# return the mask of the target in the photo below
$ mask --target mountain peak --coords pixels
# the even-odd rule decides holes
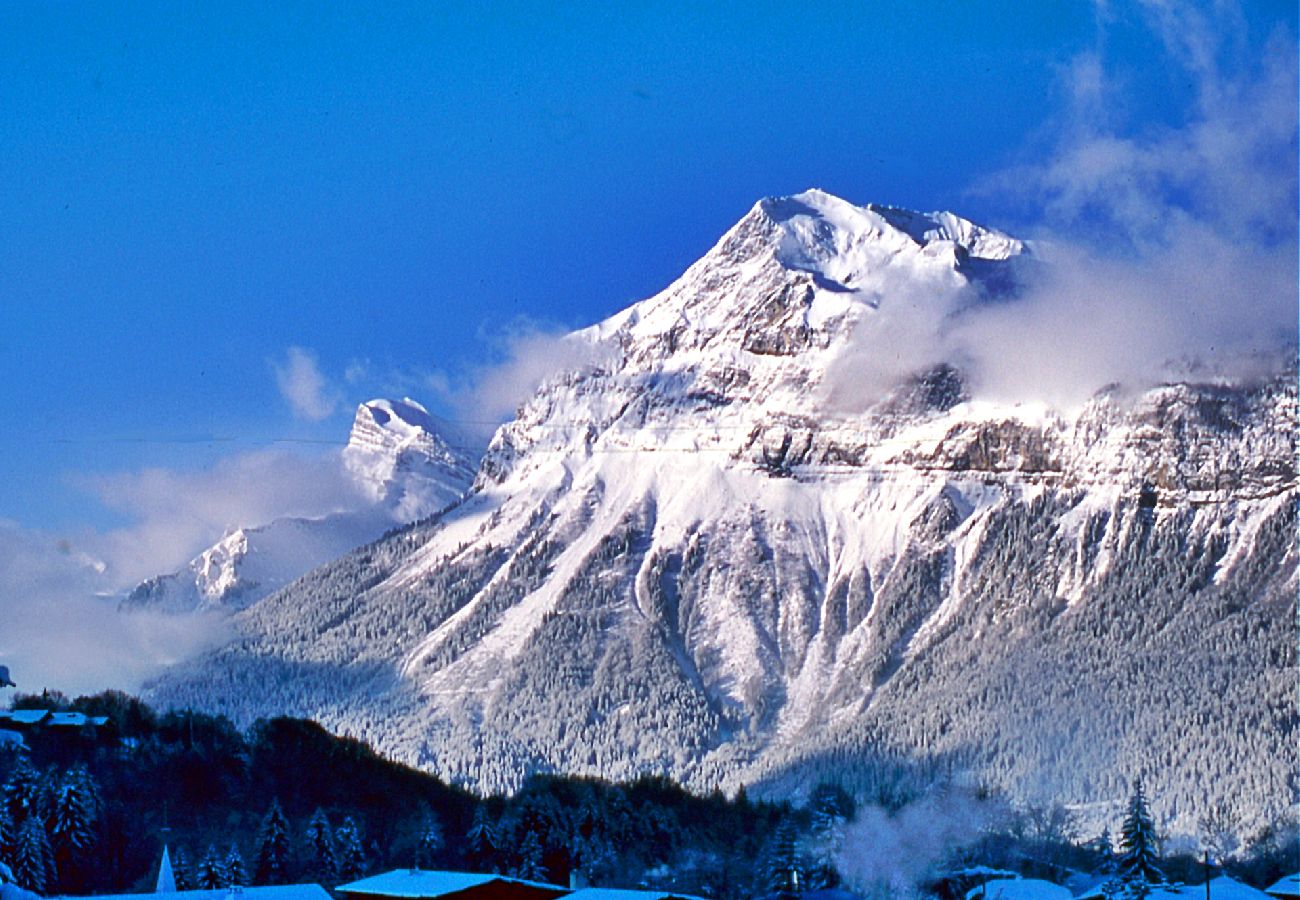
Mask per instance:
[[[753,210],[777,226],[778,246],[777,257],[787,268],[825,272],[824,267],[842,268],[846,263],[864,264],[863,249],[866,245],[884,246],[894,253],[906,249],[920,249],[936,256],[949,256],[955,261],[970,257],[1001,261],[1025,252],[1025,243],[946,211],[924,213],[903,208],[872,204],[860,206],[814,187],[794,195],[764,198]]]

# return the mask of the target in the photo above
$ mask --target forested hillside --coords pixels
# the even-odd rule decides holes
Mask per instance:
[[[371,871],[413,866],[493,871],[565,883],[575,869],[596,885],[627,887],[648,885],[722,899],[840,884],[867,894],[881,887],[953,896],[972,866],[989,866],[1064,882],[1107,876],[1121,856],[1108,835],[1085,834],[1072,813],[1055,804],[1015,807],[994,793],[956,784],[939,772],[913,773],[877,796],[854,796],[830,781],[814,787],[803,807],[750,802],[743,790],[735,797],[693,795],[662,778],[644,778],[624,784],[557,776],[536,776],[510,796],[480,797],[377,755],[361,741],[331,735],[310,721],[283,718],[262,720],[242,734],[223,718],[191,712],[156,713],[136,698],[110,692],[69,701],[59,694],[17,698],[18,707],[79,711],[109,717],[107,726],[88,730],[44,729],[28,733],[29,750],[0,751],[0,855],[24,885],[50,895],[151,889],[163,843],[169,844],[180,886],[200,887],[309,880],[332,886]],[[1261,884],[1298,865],[1293,820],[1235,842],[1228,818],[1206,820],[1206,840],[1236,875]],[[1169,877],[1194,878],[1198,864],[1189,845],[1167,847],[1161,863]],[[896,846],[909,846],[907,860],[889,858]]]

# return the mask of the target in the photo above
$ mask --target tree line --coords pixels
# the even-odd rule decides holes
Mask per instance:
[[[410,866],[499,873],[564,884],[575,871],[593,885],[668,890],[717,898],[787,896],[842,884],[847,835],[856,828],[862,803],[887,821],[924,793],[952,790],[939,782],[885,798],[854,796],[830,779],[815,787],[799,804],[752,801],[743,789],[734,797],[693,795],[662,776],[622,783],[556,775],[534,776],[510,796],[481,797],[429,774],[385,760],[359,740],[332,735],[311,721],[286,718],[262,719],[242,733],[223,717],[188,711],[158,713],[138,699],[115,691],[70,700],[59,694],[19,697],[14,704],[108,716],[108,726],[80,731],[49,729],[28,734],[28,749],[0,751],[0,857],[20,885],[42,894],[83,894],[152,889],[163,845],[168,845],[177,889],[313,881],[331,888],[376,871]],[[1192,880],[1199,861],[1188,854],[1162,854],[1143,788],[1138,784],[1115,851],[1107,833],[1085,840],[1063,808],[1017,809],[986,795],[984,801],[1005,812],[977,834],[944,849],[918,890],[941,896],[958,896],[962,872],[981,864],[1060,881],[1069,873],[1096,872],[1125,900],[1166,879]],[[1294,824],[1283,824],[1246,848],[1228,847],[1234,873],[1260,885],[1297,867]]]

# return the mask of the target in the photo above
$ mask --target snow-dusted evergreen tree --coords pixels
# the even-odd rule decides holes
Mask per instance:
[[[243,887],[248,885],[248,875],[246,866],[237,844],[232,843],[224,861],[224,869],[226,878],[224,887]]]
[[[32,765],[26,754],[19,754],[14,765],[3,787],[3,799],[15,827],[21,827],[28,816],[39,811],[40,788],[41,782],[40,775]]]
[[[808,859],[807,883],[804,889],[813,890],[836,887],[841,880],[835,864],[843,847],[846,826],[854,811],[853,799],[838,785],[823,783],[815,788],[809,798],[808,807],[811,814],[811,833],[805,844],[805,854]]]
[[[499,872],[499,840],[495,826],[485,805],[480,804],[475,810],[471,826],[466,836],[466,853],[472,867],[481,872]]]
[[[1164,883],[1165,877],[1156,864],[1158,857],[1158,840],[1141,779],[1137,780],[1121,830],[1120,853],[1118,864],[1119,878],[1129,892],[1138,896],[1145,896],[1151,885]]]
[[[1087,843],[1087,849],[1096,857],[1097,873],[1104,875],[1113,875],[1116,871],[1116,862],[1113,843],[1109,829],[1104,826],[1102,832]]]
[[[350,881],[363,875],[365,871],[365,856],[359,830],[353,818],[348,815],[334,834],[337,853],[337,865],[338,877],[344,881]]]
[[[0,862],[12,868],[17,841],[17,830],[6,803],[0,803]]]
[[[92,847],[95,841],[98,818],[98,790],[85,767],[79,766],[64,773],[58,780],[52,801],[49,822],[50,839],[62,888],[74,892],[79,892],[91,861]]]
[[[56,877],[52,852],[45,827],[38,816],[28,815],[19,830],[13,870],[16,881],[22,887],[39,894],[46,893]]]
[[[762,892],[775,894],[781,897],[793,897],[801,893],[805,885],[805,870],[799,853],[797,829],[792,819],[786,818],[778,825],[768,843],[760,868]]]
[[[442,827],[435,813],[430,809],[426,809],[417,839],[415,854],[415,864],[417,868],[430,868],[442,849],[444,843]]]
[[[571,854],[575,868],[582,872],[591,885],[600,885],[608,883],[615,876],[618,857],[612,844],[606,834],[601,831],[594,831],[588,835],[579,834],[573,843]]]
[[[514,877],[531,881],[545,881],[547,877],[545,868],[543,864],[543,848],[541,840],[535,830],[528,828],[520,842],[517,853],[518,857],[511,873]]]
[[[283,884],[287,882],[290,850],[289,829],[288,823],[278,801],[274,801],[262,823],[255,872],[255,883],[259,885]]]
[[[210,844],[205,854],[198,864],[196,875],[196,888],[202,890],[216,890],[226,886],[227,878],[222,858],[217,851],[215,845]]]
[[[172,856],[172,865],[174,880],[177,891],[194,890],[194,879],[190,864],[189,857],[181,846],[177,846]]]
[[[328,818],[323,809],[317,808],[308,823],[305,834],[306,852],[310,880],[323,884],[336,884],[338,873],[333,834]]]

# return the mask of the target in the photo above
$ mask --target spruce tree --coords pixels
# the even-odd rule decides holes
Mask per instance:
[[[53,866],[53,857],[45,827],[38,816],[30,815],[24,821],[19,830],[13,870],[14,876],[19,886],[39,894],[44,894],[51,885],[56,873]]]
[[[87,876],[93,844],[95,840],[98,811],[97,791],[87,771],[81,766],[64,773],[59,780],[54,794],[50,816],[50,840],[62,888],[73,893],[80,892]]]
[[[512,873],[514,877],[531,881],[546,881],[546,873],[543,863],[543,847],[537,832],[529,828],[525,833],[518,849],[518,862]]]
[[[809,799],[808,808],[811,814],[811,832],[808,848],[809,859],[806,889],[815,890],[837,887],[841,880],[835,864],[843,847],[847,823],[854,813],[853,799],[838,785],[822,783],[814,789]]]
[[[1153,819],[1149,810],[1141,779],[1137,780],[1121,830],[1119,873],[1121,880],[1134,892],[1145,896],[1147,886],[1164,883],[1165,877],[1156,864],[1158,857],[1158,843]]]
[[[223,862],[214,845],[210,844],[204,856],[197,867],[196,878],[196,888],[202,890],[216,890],[227,886],[227,877]]]
[[[31,763],[26,754],[20,754],[3,787],[3,799],[14,827],[20,829],[28,815],[38,812],[40,785],[40,776]]]
[[[1100,834],[1087,844],[1087,848],[1097,859],[1097,873],[1105,875],[1113,875],[1116,870],[1116,865],[1113,845],[1109,829],[1104,827]]]
[[[793,821],[787,817],[779,824],[769,841],[761,868],[763,884],[767,891],[782,897],[793,897],[802,892],[804,885],[804,872],[798,849],[797,832]]]
[[[224,869],[226,878],[224,887],[243,887],[248,885],[248,876],[246,866],[237,844],[232,843],[224,861]]]
[[[338,864],[338,876],[346,882],[362,876],[365,870],[365,857],[359,830],[352,816],[347,816],[335,833]]]
[[[327,816],[323,809],[318,808],[310,819],[305,833],[306,853],[309,863],[309,875],[312,880],[322,884],[335,884],[338,873],[333,836]]]
[[[480,871],[487,872],[498,872],[499,842],[496,830],[490,818],[485,805],[480,804],[475,810],[471,826],[466,836],[467,855],[471,866]]]
[[[443,846],[443,835],[441,826],[437,817],[432,810],[426,810],[417,839],[415,858],[415,864],[417,868],[428,868],[432,866]]]
[[[179,844],[172,855],[172,866],[175,885],[178,892],[194,889],[194,879],[191,870],[188,856]]]
[[[0,863],[12,868],[14,864],[14,858],[17,842],[17,829],[9,812],[7,804],[0,803]]]
[[[290,846],[288,823],[278,801],[274,801],[263,822],[259,837],[259,847],[256,860],[255,883],[259,885],[287,884]]]

